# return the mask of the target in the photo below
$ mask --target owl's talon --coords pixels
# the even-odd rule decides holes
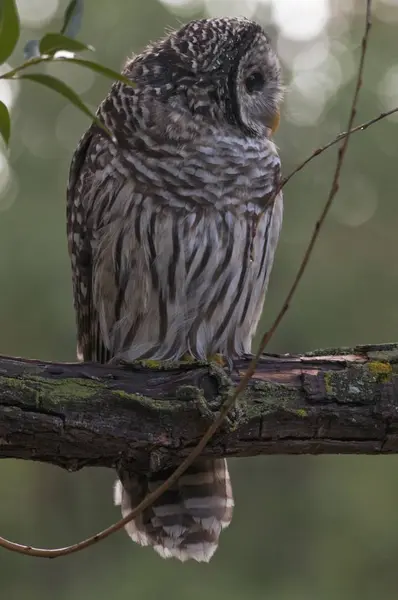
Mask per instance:
[[[188,354],[184,354],[179,361],[180,362],[182,363],[193,364],[199,361],[193,357],[193,356],[187,353]]]
[[[219,353],[214,353],[216,354],[213,354],[208,357],[208,361],[216,364],[221,367],[224,367],[225,365],[226,360],[224,356],[223,355]]]
[[[231,433],[235,431],[240,425],[245,414],[245,413],[238,399],[238,403],[231,407],[230,408],[219,429],[224,433]],[[218,410],[215,416],[218,416],[219,412]]]
[[[205,419],[208,423],[212,423],[216,417],[216,413],[212,411],[209,405],[201,392],[201,390],[193,386],[186,385],[179,388],[176,395],[177,399],[185,401],[192,402],[198,410],[201,417]]]
[[[211,355],[208,357],[208,361],[215,364],[219,367],[225,369],[228,374],[232,374],[234,366],[232,358],[228,357],[219,353],[218,353]]]

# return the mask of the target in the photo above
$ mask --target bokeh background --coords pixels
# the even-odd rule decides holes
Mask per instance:
[[[236,499],[234,524],[223,534],[220,548],[210,565],[186,564],[161,560],[153,551],[136,547],[123,532],[81,553],[51,562],[0,551],[0,597],[10,600],[130,599],[153,600],[157,598],[227,600],[367,600],[396,598],[398,591],[398,457],[265,457],[230,461]],[[0,151],[0,353],[56,360],[74,360],[75,330],[65,232],[65,189],[70,158],[89,120],[55,94],[30,82],[0,82],[0,98],[10,106],[12,115],[12,139],[10,152]],[[276,138],[286,174],[315,148],[325,143],[346,127],[363,29],[365,0],[87,0],[83,26],[78,38],[95,46],[95,59],[118,70],[127,55],[162,35],[165,29],[202,15],[245,15],[259,20],[268,29],[283,63],[287,89],[281,126]],[[391,341],[398,338],[397,201],[398,119],[391,117],[352,137],[341,181],[341,188],[292,307],[269,348],[275,352],[294,352],[359,343]],[[76,542],[120,517],[112,502],[113,472],[97,469],[70,474],[49,466],[11,460],[1,462],[0,535],[29,544],[52,547]],[[261,327],[265,328],[275,315],[292,280],[329,189],[337,152],[334,146],[297,175],[285,189],[285,222]],[[357,121],[362,122],[398,104],[398,0],[374,0],[374,21]],[[18,0],[23,30],[19,45],[9,64],[14,67],[22,61],[24,42],[60,28],[67,0]],[[86,70],[64,64],[47,66],[44,70],[65,79],[94,110],[108,89],[111,82]]]

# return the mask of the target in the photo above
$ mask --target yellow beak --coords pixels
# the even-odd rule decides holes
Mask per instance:
[[[275,133],[279,126],[280,120],[280,115],[279,110],[275,115],[273,119],[270,124],[270,126],[272,133]]]

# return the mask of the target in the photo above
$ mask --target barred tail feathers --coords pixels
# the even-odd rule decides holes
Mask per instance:
[[[176,484],[169,489],[150,507],[126,525],[126,530],[132,540],[143,546],[152,545],[154,550],[164,558],[174,557],[182,561],[192,559],[201,562],[208,562],[216,551],[221,530],[230,524],[233,510],[233,500],[231,484],[226,459],[196,461],[181,477]],[[124,518],[143,498],[147,492],[151,492],[167,479],[173,469],[152,474],[145,482],[132,475],[124,475],[116,483],[114,493],[114,503],[120,506]]]

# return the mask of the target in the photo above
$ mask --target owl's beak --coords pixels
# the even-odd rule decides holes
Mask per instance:
[[[275,133],[278,128],[280,120],[280,113],[278,109],[272,111],[272,113],[267,116],[267,119],[265,123],[266,125],[266,135],[269,139]]]
[[[280,119],[280,114],[279,109],[274,115],[269,124],[272,134],[274,134],[278,128],[279,127]]]

